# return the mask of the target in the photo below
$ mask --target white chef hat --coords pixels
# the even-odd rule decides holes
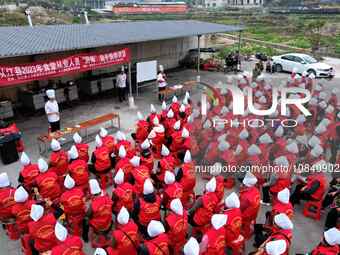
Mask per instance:
[[[213,226],[215,230],[217,230],[224,226],[227,222],[228,216],[224,214],[214,214],[211,219],[211,225]]]
[[[154,127],[153,130],[157,133],[164,133],[165,131],[165,129],[163,125],[158,125]]]
[[[142,113],[138,111],[137,114],[138,120],[144,120],[144,118],[142,114],[140,114]]]
[[[167,118],[173,118],[174,117],[174,113],[171,108],[167,113]]]
[[[163,225],[160,221],[152,220],[151,220],[147,227],[147,231],[149,236],[152,238],[157,236],[165,232],[165,229]]]
[[[117,216],[117,220],[119,224],[124,225],[128,223],[129,222],[129,218],[130,218],[128,210],[123,206],[120,210]]]
[[[153,125],[155,125],[156,126],[160,124],[159,118],[156,116],[153,118]]]
[[[306,120],[305,116],[301,114],[297,117],[297,119],[296,120],[298,124],[303,124]]]
[[[162,110],[166,110],[167,108],[166,102],[164,100],[162,103],[162,108],[161,106]]]
[[[179,120],[175,122],[173,126],[174,130],[179,130],[181,126],[181,121]]]
[[[238,144],[235,150],[235,155],[239,155],[243,150],[242,146],[239,144]]]
[[[203,127],[204,129],[208,129],[211,128],[212,124],[210,120],[208,119],[204,122]]]
[[[45,173],[48,169],[48,165],[44,159],[40,158],[38,160],[38,166],[39,170],[41,173]]]
[[[274,216],[274,223],[282,229],[289,230],[289,229],[293,229],[293,224],[287,215],[283,213],[281,213]]]
[[[263,144],[266,144],[273,143],[273,141],[271,137],[268,133],[267,133],[263,134],[263,135],[259,137],[259,142]]]
[[[248,148],[248,155],[252,156],[256,155],[260,155],[261,154],[261,150],[260,149],[257,145],[253,144]]]
[[[215,192],[217,184],[216,183],[216,179],[217,178],[213,177],[206,183],[205,188],[205,190],[208,192]]]
[[[249,136],[249,132],[245,129],[244,129],[240,132],[239,137],[240,139],[244,140],[248,138]]]
[[[225,202],[225,206],[228,208],[239,208],[240,206],[240,201],[238,195],[234,192],[233,192],[228,196],[226,197]]]
[[[101,138],[103,138],[107,136],[108,135],[108,131],[103,127],[101,127],[100,130],[99,134]]]
[[[41,205],[33,204],[31,207],[30,216],[35,222],[39,220],[43,215],[44,213],[44,209]]]
[[[68,189],[72,189],[75,185],[75,182],[73,178],[68,174],[67,174],[64,181],[64,187]]]
[[[327,129],[321,122],[315,129],[315,133],[317,134],[321,134],[327,131]]]
[[[101,147],[103,144],[102,140],[99,135],[96,135],[95,139],[96,147]]]
[[[124,181],[124,173],[122,169],[120,167],[116,174],[114,178],[114,180],[115,184],[119,185],[123,183]]]
[[[24,166],[26,166],[30,164],[30,160],[28,156],[25,152],[22,152],[20,159],[21,164]]]
[[[172,172],[168,171],[165,172],[164,180],[165,184],[169,185],[170,184],[174,183],[175,181],[175,176]]]
[[[218,145],[218,150],[223,152],[224,151],[228,150],[230,148],[230,144],[224,140],[221,140]]]
[[[281,239],[277,240],[271,241],[267,243],[266,244],[265,249],[267,254],[270,255],[279,255],[284,254],[287,248],[287,245],[285,241]]]
[[[319,157],[324,151],[324,150],[321,146],[317,144],[311,151],[310,154],[315,158]]]
[[[190,134],[188,130],[184,127],[182,130],[181,136],[183,137],[181,138],[188,138]]]
[[[51,89],[47,89],[49,90],[46,90],[46,94],[49,99],[55,98],[55,90]]]
[[[101,193],[101,191],[102,191],[98,182],[96,179],[90,179],[89,181],[90,191],[92,195],[95,195]]]
[[[160,72],[164,72],[164,66],[163,65],[159,65],[159,70]]]
[[[192,161],[191,154],[189,150],[188,149],[185,153],[184,159],[184,163],[190,163]]]
[[[121,131],[117,131],[116,135],[116,139],[119,141],[127,140],[126,139],[126,138],[125,134]]]
[[[150,112],[152,113],[156,113],[156,109],[154,105],[152,104],[150,104]]]
[[[326,107],[326,112],[329,113],[333,113],[334,111],[334,107],[332,105],[328,105],[327,109]]]
[[[287,167],[289,166],[289,162],[286,156],[281,156],[277,158],[274,161],[275,165],[283,167]]]
[[[340,230],[338,230],[338,229],[334,227],[324,232],[324,238],[327,243],[332,246],[339,245],[340,245]]]
[[[147,139],[148,137],[148,139],[152,139],[156,137],[156,133],[154,129],[152,129],[148,135]]]
[[[275,130],[274,135],[277,137],[282,137],[284,133],[284,130],[282,126],[280,126]]]
[[[248,187],[252,187],[253,186],[257,183],[257,179],[252,173],[248,171],[245,176],[242,183],[246,186]]]
[[[210,172],[209,173],[213,176],[218,176],[222,171],[223,166],[222,165],[220,162],[215,162],[213,166],[210,168]]]
[[[68,233],[67,229],[61,224],[57,221],[55,227],[55,236],[56,236],[58,240],[62,242],[66,240]]]
[[[295,142],[293,142],[291,143],[286,146],[286,150],[289,152],[294,153],[292,154],[297,154],[299,153],[299,149],[297,143]]]
[[[185,112],[185,105],[183,104],[182,103],[179,109],[180,112]]]
[[[0,188],[6,187],[10,185],[9,177],[8,176],[6,172],[4,172],[0,174]]]
[[[180,199],[176,198],[177,199],[173,199],[170,204],[170,209],[175,213],[178,215],[183,215],[183,209],[184,211],[182,203]]]
[[[146,139],[142,142],[141,147],[144,151],[145,150],[149,148],[150,148],[151,144],[150,146],[150,143],[148,139]]]
[[[316,147],[315,146],[320,144],[321,142],[319,138],[317,136],[313,135],[309,140],[308,144],[312,147]]]
[[[127,153],[126,152],[125,147],[122,145],[120,145],[118,153],[118,156],[121,158],[125,158]]]
[[[78,132],[74,133],[73,138],[73,139],[76,144],[80,144],[82,142],[82,138],[79,134]]]
[[[101,248],[96,248],[95,253],[94,251],[94,255],[107,255],[107,251],[106,253],[105,249]]]
[[[177,97],[175,96],[173,96],[172,101],[172,103],[177,103],[178,101]]]
[[[26,191],[24,187],[21,186],[17,188],[14,194],[14,201],[18,203],[21,203],[27,201],[27,200],[29,196],[28,192]]]
[[[278,200],[282,203],[287,204],[289,203],[290,193],[289,189],[288,188],[284,188],[284,189],[279,192],[278,192],[277,196]]]
[[[150,179],[149,178],[144,181],[143,190],[143,194],[146,195],[150,194],[154,192],[154,187]]]
[[[52,151],[59,151],[61,149],[61,145],[60,144],[56,139],[52,139],[51,143],[51,147]]]
[[[200,249],[199,243],[198,242],[194,237],[190,237],[190,238],[185,244],[183,249],[184,255],[199,255]]]
[[[68,153],[69,157],[73,160],[77,159],[79,156],[78,151],[76,147],[76,146],[73,145],[69,151]]]
[[[138,167],[140,164],[140,157],[138,156],[134,156],[132,157],[134,158],[130,159],[130,163],[135,167]]]
[[[163,144],[162,143],[161,151],[161,155],[164,156],[168,156],[170,153],[169,149]]]

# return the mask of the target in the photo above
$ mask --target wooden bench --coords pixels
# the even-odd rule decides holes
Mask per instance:
[[[85,131],[85,137],[88,137],[88,130],[89,128],[97,126],[107,122],[111,122],[111,127],[115,127],[114,122],[116,119],[118,129],[120,129],[120,117],[118,113],[108,113],[110,114],[103,115],[93,119],[82,122],[70,128],[66,128],[62,130],[47,134],[40,135],[37,139],[39,148],[39,153],[42,154],[46,153],[49,145],[53,138],[58,140],[58,139],[67,137],[72,135],[77,132],[80,132]]]

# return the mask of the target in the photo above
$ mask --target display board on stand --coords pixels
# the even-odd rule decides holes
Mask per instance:
[[[137,74],[137,89],[136,91],[138,96],[139,88],[147,86],[148,85],[140,86],[139,83],[155,80],[157,79],[157,61],[155,60],[152,61],[140,62],[136,64]]]

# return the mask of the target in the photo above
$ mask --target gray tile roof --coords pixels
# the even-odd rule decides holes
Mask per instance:
[[[29,26],[13,27],[0,27],[0,58],[41,54],[73,50],[115,45],[165,39],[184,37],[204,34],[224,32],[230,32],[242,30],[241,26],[224,25],[197,21],[189,20],[183,21],[152,21],[124,22],[86,25],[82,24],[68,25],[52,25],[28,27]]]

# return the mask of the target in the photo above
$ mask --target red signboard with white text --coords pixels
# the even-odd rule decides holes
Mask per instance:
[[[79,54],[48,60],[40,61],[19,65],[12,65],[8,66],[0,65],[0,87],[12,85],[37,80],[47,79],[90,70],[126,63],[130,61],[131,57],[129,48],[125,48],[120,50],[105,52],[98,52]]]

